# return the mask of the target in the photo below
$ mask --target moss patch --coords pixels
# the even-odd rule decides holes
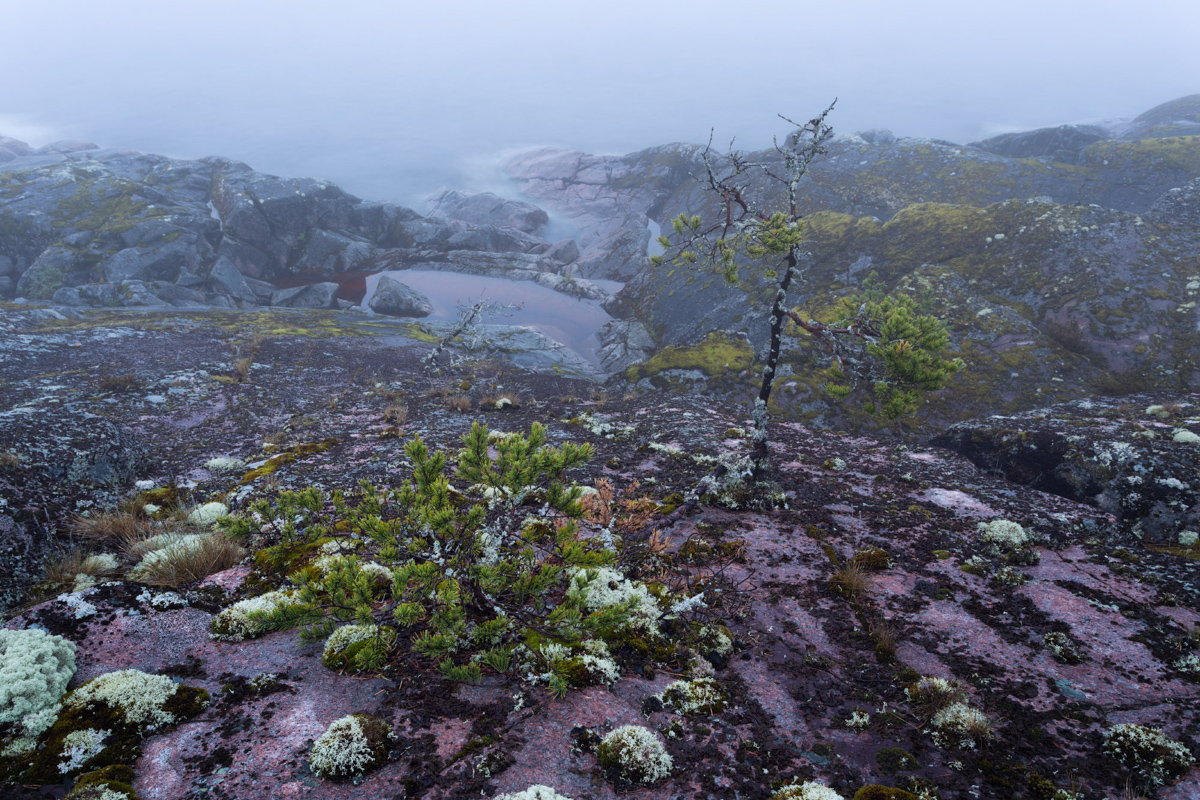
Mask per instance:
[[[749,367],[753,359],[753,351],[749,343],[743,339],[720,332],[709,333],[703,342],[694,346],[668,346],[645,362],[629,367],[626,372],[626,379],[632,382],[657,375],[665,370],[700,370],[709,378],[742,371]]]

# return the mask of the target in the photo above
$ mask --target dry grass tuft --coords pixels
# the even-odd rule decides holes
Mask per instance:
[[[240,382],[244,382],[248,379],[252,365],[255,361],[251,355],[234,360],[233,367],[234,376]]]
[[[445,403],[447,409],[460,413],[467,413],[471,411],[472,406],[471,399],[465,395],[455,395],[446,398]]]
[[[408,420],[408,406],[394,402],[383,410],[383,417],[386,422],[398,426],[405,424]]]
[[[19,454],[11,450],[4,450],[0,452],[0,469],[10,469],[19,466],[21,461]]]
[[[890,664],[896,662],[896,651],[900,638],[900,629],[889,622],[880,620],[876,621],[868,621],[867,630],[873,642],[877,660],[881,663]]]
[[[147,584],[168,586],[175,588],[188,584],[233,567],[245,557],[246,551],[221,533],[213,533],[181,538],[176,545],[153,551],[137,566],[137,579]]]
[[[423,393],[424,397],[437,398],[445,398],[455,393],[456,389],[454,387],[447,385],[432,387]]]
[[[124,552],[128,551],[139,543],[162,532],[154,522],[141,513],[128,509],[113,511],[95,512],[88,516],[77,515],[71,519],[70,528],[72,533],[86,540],[115,547]]]
[[[97,387],[100,392],[124,393],[137,390],[141,388],[142,382],[136,375],[130,374],[123,375],[104,375],[98,378],[97,383]]]
[[[852,600],[856,600],[865,594],[869,588],[870,582],[870,575],[861,565],[852,560],[833,574],[830,579],[830,585],[833,590],[844,597]]]

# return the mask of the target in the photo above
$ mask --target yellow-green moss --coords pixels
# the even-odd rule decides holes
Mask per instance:
[[[135,778],[133,768],[123,764],[117,764],[80,775],[70,793],[66,796],[66,800],[94,800],[105,795],[105,790],[125,795],[128,800],[138,800],[138,796],[132,785]]]
[[[274,473],[282,466],[293,462],[302,457],[326,451],[338,443],[338,439],[330,437],[325,439],[318,443],[309,443],[299,444],[288,448],[283,452],[270,457],[264,464],[245,473],[239,485],[244,486],[258,479]]]
[[[860,788],[853,796],[853,800],[919,800],[918,796],[908,791],[893,787],[887,787],[879,785],[868,785]]]
[[[703,342],[694,346],[668,346],[645,362],[629,367],[626,372],[626,379],[632,382],[657,375],[664,370],[700,370],[710,377],[739,372],[748,368],[754,357],[753,350],[748,342],[738,337],[731,336],[723,332],[714,332],[709,334]]]

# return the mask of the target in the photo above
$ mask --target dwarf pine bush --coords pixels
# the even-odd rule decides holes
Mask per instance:
[[[485,668],[548,683],[557,695],[569,686],[613,682],[617,671],[604,646],[634,637],[661,642],[659,601],[643,583],[629,579],[618,568],[619,554],[611,538],[582,536],[582,488],[566,482],[564,473],[585,463],[593,453],[589,444],[548,446],[546,429],[535,422],[529,433],[490,437],[486,426],[476,422],[464,437],[454,476],[470,487],[465,494],[451,487],[445,454],[431,453],[419,436],[405,447],[413,469],[411,481],[386,491],[363,482],[356,505],[337,492],[327,499],[319,491],[284,492],[274,505],[258,502],[249,515],[225,523],[232,533],[253,539],[266,533],[282,541],[258,554],[291,567],[290,578],[298,587],[286,603],[247,611],[247,619],[262,630],[299,627],[310,642],[332,638],[325,654],[337,667],[360,671],[380,669],[396,649],[419,664],[435,664],[447,679],[476,680]],[[310,551],[317,560],[306,565],[293,554]]]

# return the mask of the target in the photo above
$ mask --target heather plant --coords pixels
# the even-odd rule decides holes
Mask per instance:
[[[259,560],[284,565],[296,587],[288,601],[246,611],[248,624],[258,630],[300,628],[307,641],[327,640],[326,661],[332,667],[354,671],[380,670],[395,653],[420,665],[435,664],[448,679],[472,681],[488,669],[546,683],[560,696],[572,685],[613,682],[617,673],[607,648],[637,639],[645,651],[669,652],[657,623],[664,613],[659,601],[670,599],[666,590],[626,578],[619,565],[622,543],[617,536],[583,536],[582,488],[566,481],[565,473],[585,463],[592,453],[589,445],[548,446],[546,428],[535,423],[528,434],[491,435],[478,421],[464,437],[454,476],[470,486],[462,493],[449,483],[446,455],[432,452],[418,436],[405,447],[413,469],[411,480],[389,491],[361,483],[357,504],[336,493],[327,499],[318,492],[282,493],[274,504],[258,503],[251,514],[226,523],[231,532],[252,538],[268,531],[283,542],[259,553]],[[298,552],[317,556],[316,561],[295,557]]]

